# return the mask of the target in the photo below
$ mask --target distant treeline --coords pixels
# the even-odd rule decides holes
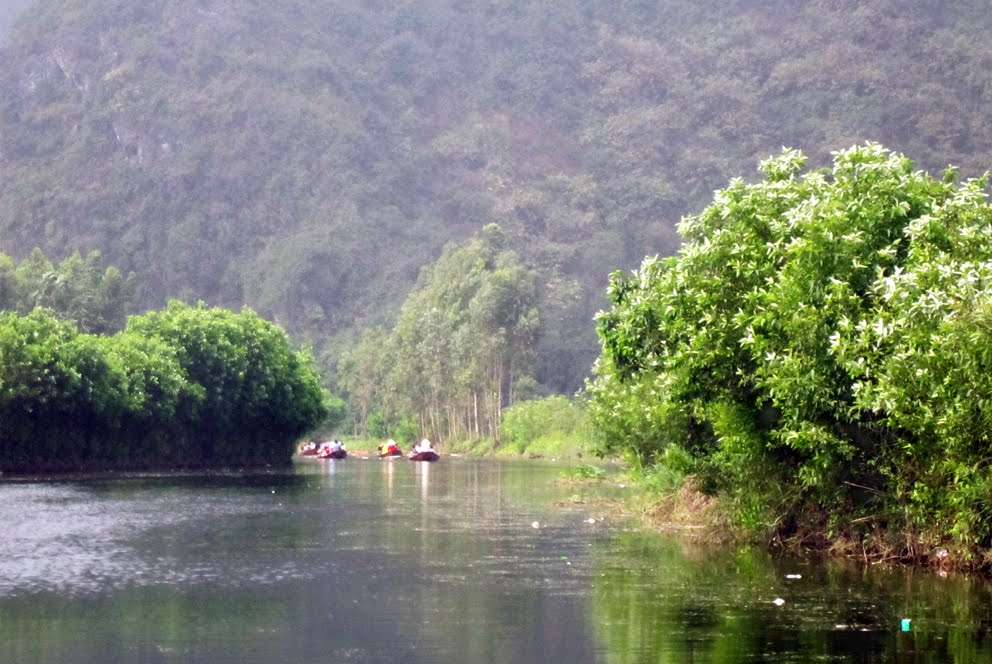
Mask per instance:
[[[46,309],[36,308],[26,315],[10,312],[0,313],[0,472],[256,466],[289,462],[297,438],[323,421],[327,415],[327,397],[309,354],[292,350],[286,332],[246,308],[239,313],[172,301],[166,309],[129,318],[124,330],[111,336],[84,333]]]
[[[135,277],[132,272],[125,277],[117,267],[103,268],[101,252],[95,250],[84,257],[78,252],[73,253],[59,263],[54,263],[36,247],[26,259],[17,264],[10,256],[0,253],[0,310],[26,314],[39,307],[51,310],[59,318],[74,322],[80,331],[87,333],[109,334],[122,330],[134,298]]]

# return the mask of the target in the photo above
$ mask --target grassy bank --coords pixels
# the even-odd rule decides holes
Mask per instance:
[[[932,546],[921,533],[879,529],[859,540],[831,533],[826,517],[819,520],[820,527],[809,526],[786,533],[772,528],[763,531],[743,528],[735,518],[735,508],[720,497],[707,495],[699,490],[694,478],[690,477],[677,481],[654,470],[644,472],[634,468],[621,476],[610,476],[609,481],[626,483],[628,488],[621,499],[609,501],[608,509],[615,518],[633,519],[646,529],[661,532],[673,532],[715,544],[760,546],[783,554],[851,560],[866,567],[879,565],[933,570],[942,575],[953,573],[975,574],[985,578],[992,578],[992,550],[980,546],[964,547],[951,544]],[[594,477],[583,479],[576,475],[573,480],[593,483],[604,480]],[[811,517],[808,523],[817,523],[817,519]]]

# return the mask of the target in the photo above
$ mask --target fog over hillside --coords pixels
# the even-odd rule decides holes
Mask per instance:
[[[32,4],[35,0],[2,0],[0,3],[0,43],[3,43],[9,31],[16,20],[26,8]]]

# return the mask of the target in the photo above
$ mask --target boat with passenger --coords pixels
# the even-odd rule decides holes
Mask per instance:
[[[395,440],[389,439],[378,446],[378,458],[388,458],[399,457],[403,454]]]
[[[332,441],[326,441],[322,443],[317,450],[316,457],[323,459],[344,459],[348,456],[342,441],[336,439]]]
[[[440,457],[428,439],[424,438],[414,447],[409,456],[410,461],[420,461],[431,462],[438,461]]]

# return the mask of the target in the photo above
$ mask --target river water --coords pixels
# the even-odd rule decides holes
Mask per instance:
[[[703,548],[683,538],[645,533],[604,518],[574,485],[557,481],[566,466],[544,461],[518,462],[448,458],[434,464],[349,458],[343,461],[302,460],[285,472],[223,475],[166,475],[0,482],[0,662],[254,663],[259,662],[549,663],[768,662],[992,662],[992,595],[984,582],[938,575],[774,559],[759,550]],[[620,492],[624,489],[608,481],[597,491]]]

